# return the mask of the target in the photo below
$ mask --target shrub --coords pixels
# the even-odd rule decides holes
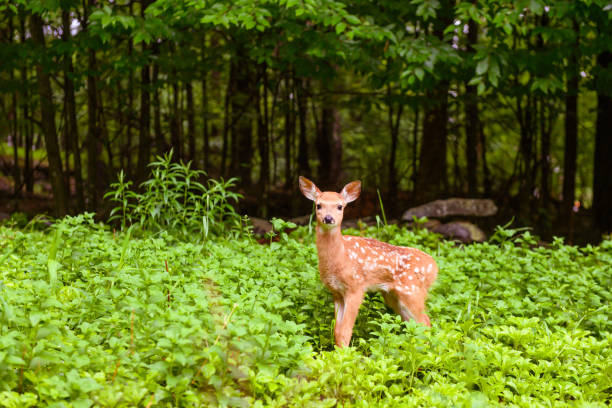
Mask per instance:
[[[123,171],[119,173],[117,182],[111,184],[111,190],[104,197],[118,204],[111,212],[109,221],[120,221],[122,230],[131,225],[137,225],[149,231],[158,232],[164,230],[178,233],[181,237],[200,238],[243,231],[243,221],[232,205],[242,196],[230,190],[238,179],[220,180],[208,179],[205,186],[199,181],[207,176],[204,171],[191,168],[191,163],[172,162],[172,151],[150,163],[151,170],[150,178],[140,185],[140,191],[133,191],[131,181],[126,181]]]

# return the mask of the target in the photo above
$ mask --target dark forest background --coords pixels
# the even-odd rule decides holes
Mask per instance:
[[[263,217],[304,215],[311,207],[297,189],[297,175],[308,176],[324,189],[337,189],[352,179],[361,179],[366,191],[355,216],[379,212],[376,190],[380,190],[388,217],[397,217],[406,208],[443,197],[489,197],[500,207],[499,223],[514,217],[518,225],[530,225],[545,238],[555,234],[593,241],[612,229],[612,2],[597,0],[563,1],[420,0],[402,1],[282,0],[193,1],[181,0],[66,0],[0,1],[0,212],[50,212],[56,216],[88,210],[104,214],[109,210],[102,197],[121,169],[136,185],[146,179],[150,160],[173,149],[173,159],[188,161],[214,178],[240,177],[238,190],[245,195],[241,211]]]

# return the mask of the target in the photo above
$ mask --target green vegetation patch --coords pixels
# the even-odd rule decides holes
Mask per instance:
[[[433,329],[403,322],[386,308],[378,294],[369,295],[361,309],[351,347],[337,351],[333,346],[333,302],[318,278],[316,250],[309,228],[302,228],[265,246],[249,237],[190,241],[163,232],[114,233],[87,214],[64,219],[43,232],[0,227],[0,407],[46,406],[69,407],[110,406],[403,406],[609,406],[612,389],[610,294],[612,283],[612,241],[583,248],[567,246],[557,239],[550,247],[537,247],[533,236],[502,229],[487,243],[461,246],[424,231],[406,231],[393,226],[351,232],[376,237],[394,244],[416,246],[432,253],[440,265],[440,275],[427,301]]]

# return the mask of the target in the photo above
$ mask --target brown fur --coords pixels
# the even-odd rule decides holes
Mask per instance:
[[[415,248],[395,246],[369,238],[342,235],[340,228],[346,204],[355,200],[359,196],[361,183],[357,181],[347,184],[340,193],[330,192],[322,192],[308,179],[300,176],[299,180],[301,192],[316,203],[317,211],[316,243],[318,252],[320,277],[322,281],[332,293],[335,305],[336,326],[334,331],[336,345],[345,346],[349,344],[359,307],[367,290],[379,290],[387,304],[405,320],[411,318],[430,327],[430,320],[425,311],[425,301],[428,289],[436,279],[438,268],[433,258],[429,255]]]

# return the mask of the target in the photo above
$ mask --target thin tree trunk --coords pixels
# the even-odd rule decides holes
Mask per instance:
[[[284,80],[285,88],[285,122],[285,141],[284,145],[285,167],[285,188],[289,189],[292,184],[292,159],[291,150],[293,135],[295,129],[294,122],[292,119],[292,112],[293,100],[291,97],[292,86],[290,80],[290,75],[288,72]]]
[[[107,159],[106,164],[103,160],[99,160],[99,181],[98,192],[103,192],[108,184],[107,175],[110,174],[117,174],[114,163],[115,163],[115,159],[111,145],[111,140],[108,125],[110,121],[105,118],[104,100],[103,95],[101,90],[98,90],[97,98],[98,102],[98,123],[100,139],[99,140],[99,145],[107,148]]]
[[[577,163],[578,115],[577,107],[579,84],[578,64],[579,40],[578,36],[579,32],[579,28],[575,19],[573,19],[573,26],[576,37],[574,44],[574,48],[569,61],[569,68],[566,79],[567,92],[565,96],[565,127],[564,160],[562,217],[567,220],[567,232],[570,243],[573,238],[573,206],[575,198],[575,186]]]
[[[321,119],[317,123],[316,144],[319,161],[318,170],[318,179],[321,180],[321,184],[327,186],[324,188],[335,188],[341,173],[342,147],[342,142],[340,132],[340,126],[338,114],[336,108],[336,104],[331,92],[332,87],[328,85],[325,89],[325,93],[323,97],[321,109]]]
[[[331,171],[332,163],[332,149],[333,127],[333,107],[328,105],[321,108],[321,119],[319,122],[316,136],[316,143],[315,143],[318,155],[318,178],[320,181],[321,185],[324,185],[326,189],[333,188],[331,187],[333,176]]]
[[[97,209],[98,192],[101,187],[101,162],[100,153],[102,150],[100,140],[100,130],[98,116],[98,96],[96,80],[97,63],[96,56],[96,52],[94,48],[89,48],[88,53],[87,87],[88,109],[88,119],[87,152],[88,193],[89,199],[88,207],[91,211]],[[95,5],[95,0],[89,0],[89,9],[85,11],[88,16]],[[84,28],[87,29],[87,21]]]
[[[55,125],[55,115],[52,96],[52,92],[49,74],[43,70],[43,62],[38,62],[36,67],[38,84],[40,98],[41,118],[42,129],[44,134],[53,193],[54,211],[56,216],[62,216],[68,213],[68,201],[66,195],[66,189],[56,128]],[[40,52],[44,54],[45,46],[45,40],[43,32],[43,22],[39,14],[32,14],[30,21],[31,23],[31,33],[34,44],[39,48]]]
[[[234,64],[230,62],[228,79],[224,101],[224,118],[222,138],[221,168],[221,174],[226,177],[228,168],[227,164],[229,145],[228,146],[229,141],[228,140],[230,128],[230,110],[232,94],[233,85],[234,69]]]
[[[234,84],[236,93],[232,97],[232,133],[233,169],[241,180],[242,185],[248,189],[251,185],[251,169],[253,153],[252,143],[253,119],[253,78],[254,74],[250,68],[251,63],[246,56],[246,49],[239,49],[234,57],[235,71]]]
[[[534,100],[534,95],[526,95],[525,105],[523,105],[523,98],[519,96],[516,101],[516,106],[517,118],[519,122],[520,133],[519,152],[517,159],[519,191],[519,215],[526,214],[526,208],[531,200],[530,195],[533,191],[534,183],[533,173],[534,169],[532,165],[533,158],[534,132],[534,122],[536,122],[533,114],[537,115],[533,100]]]
[[[433,89],[427,92],[430,103],[426,108],[423,125],[423,135],[421,144],[417,188],[417,193],[421,201],[428,201],[441,196],[448,186],[447,171],[447,133],[448,111],[448,97],[449,81],[442,80],[437,83]],[[454,0],[442,0],[440,5],[439,14],[433,25],[433,33],[439,40],[444,40],[444,30],[452,23],[453,15]]]
[[[418,175],[418,153],[419,149],[418,140],[419,127],[420,111],[419,105],[416,105],[414,109],[415,116],[414,121],[413,133],[412,154],[413,154],[412,161],[412,166],[413,196],[415,196],[417,187]]]
[[[150,160],[151,148],[150,125],[151,107],[150,98],[150,66],[147,62],[141,69],[140,116],[140,122],[137,170],[136,176],[137,184],[139,184],[146,179],[147,171],[147,166]],[[143,43],[143,55],[147,53],[146,47]],[[146,6],[143,3],[143,9]]]
[[[395,210],[395,205],[397,202],[398,187],[397,182],[397,172],[396,165],[397,149],[399,134],[399,129],[401,117],[403,110],[403,103],[399,102],[397,105],[397,109],[394,111],[390,85],[389,84],[387,89],[388,107],[388,124],[391,141],[388,169],[388,184],[387,189],[388,193],[387,200],[387,208],[389,213],[393,214]]]
[[[167,147],[161,126],[161,108],[159,86],[159,64],[155,62],[153,63],[152,78],[152,86],[154,87],[153,96],[153,115],[155,138],[156,153],[161,156],[167,149]],[[159,44],[155,43],[152,50],[154,56],[159,56],[160,50]]]
[[[439,197],[445,189],[448,183],[446,172],[447,138],[448,104],[447,100],[448,86],[448,82],[442,80],[435,90],[428,92],[428,100],[432,101],[434,105],[427,107],[423,125],[423,135],[421,144],[417,185],[417,193],[421,201],[429,201]]]
[[[309,163],[309,149],[307,137],[307,99],[306,90],[304,84],[306,80],[301,78],[297,83],[297,98],[299,126],[299,142],[297,159],[298,173],[301,175],[306,175],[310,176],[311,169]]]
[[[14,194],[17,195],[22,187],[21,182],[21,174],[19,162],[19,119],[18,108],[19,102],[18,93],[22,92],[15,90],[11,94],[11,103],[9,123],[11,136],[11,140],[13,147],[13,170]],[[9,43],[13,42],[14,29],[13,22],[13,17],[12,13],[8,17],[8,32]],[[10,68],[10,82],[14,83],[16,82],[13,68]]]
[[[612,160],[610,159],[612,156],[612,96],[605,78],[597,78],[597,113],[595,139],[594,170],[593,171],[593,220],[595,229],[601,233],[608,233],[612,232]],[[605,51],[597,56],[597,63],[603,72],[607,71],[612,63],[612,52]]]
[[[188,80],[185,86],[186,90],[187,112],[187,126],[188,138],[189,158],[193,163],[194,166],[198,167],[197,162],[196,146],[195,125],[195,112],[193,94],[193,87],[191,81]]]
[[[173,88],[172,110],[170,122],[171,130],[171,145],[174,150],[173,160],[179,161],[183,158],[182,149],[181,126],[182,121],[180,116],[179,107],[179,91],[178,80],[175,71],[172,76],[173,77],[172,90]]]
[[[72,152],[74,165],[73,169],[75,181],[76,195],[76,212],[78,213],[83,211],[85,207],[84,191],[80,156],[78,126],[77,120],[75,94],[74,84],[72,78],[74,75],[74,71],[72,59],[72,53],[67,53],[64,57],[64,92],[67,118],[66,123],[67,133],[68,137],[67,140]],[[70,23],[71,25],[69,9],[62,9],[62,35],[63,41],[68,45],[71,41]]]
[[[209,115],[208,92],[207,86],[208,78],[207,80],[208,71],[205,70],[202,74],[201,84],[202,102],[202,110],[203,132],[203,140],[204,144],[203,149],[203,161],[204,169],[208,174],[210,163],[210,155],[209,126],[208,119]],[[206,44],[206,37],[204,36],[202,40],[202,61],[205,61],[206,55],[205,56]]]
[[[550,204],[550,186],[551,164],[551,130],[549,124],[550,116],[552,115],[543,98],[541,98],[540,101],[540,142],[541,150],[540,154],[541,172],[541,198],[542,206],[545,210],[544,214],[545,220],[548,220],[548,212]]]
[[[28,67],[26,63],[21,64],[21,76],[23,93],[24,99],[22,103],[23,118],[22,125],[22,132],[25,137],[24,152],[25,150],[25,159],[24,179],[27,193],[32,193],[34,182],[32,156],[32,133],[30,113],[30,103],[28,73]],[[23,12],[20,16],[20,35],[22,44],[26,44],[26,18]]]
[[[460,131],[459,126],[457,120],[451,121],[449,116],[449,121],[453,123],[451,132],[456,136],[451,139],[452,144],[451,146],[452,152],[451,156],[453,161],[453,190],[456,192],[462,191],[465,184],[464,180],[462,179],[461,168],[459,164],[459,157],[461,153],[460,142]],[[461,107],[459,103],[454,104],[455,108],[455,118],[460,118],[460,111]],[[459,93],[459,89],[457,89],[457,94]]]
[[[478,139],[478,144],[479,154],[482,166],[483,179],[483,183],[484,193],[485,197],[491,197],[492,191],[492,181],[490,177],[490,173],[487,161],[486,138],[484,130],[484,126],[482,122],[479,122]]]
[[[123,152],[124,156],[120,160],[124,160],[124,167],[126,170],[127,176],[130,180],[134,175],[132,160],[132,128],[135,110],[134,105],[134,77],[131,68],[128,73],[126,121],[126,136],[125,145]],[[133,51],[133,41],[131,37],[127,40],[127,59],[132,61]],[[129,15],[134,15],[133,10],[134,0],[129,0]]]
[[[257,140],[260,159],[259,189],[261,196],[261,211],[264,218],[268,217],[268,192],[269,168],[268,137],[267,97],[267,66],[263,63],[260,67],[263,86],[256,85],[257,129]],[[263,95],[259,90],[263,88]]]
[[[477,174],[478,162],[477,147],[478,141],[478,133],[480,128],[477,89],[475,85],[470,85],[467,80],[465,86],[466,90],[465,107],[466,124],[465,128],[466,138],[466,154],[468,193],[471,197],[477,196],[478,186]],[[474,45],[478,43],[478,24],[471,19],[468,24],[468,51],[471,55],[475,53]]]

